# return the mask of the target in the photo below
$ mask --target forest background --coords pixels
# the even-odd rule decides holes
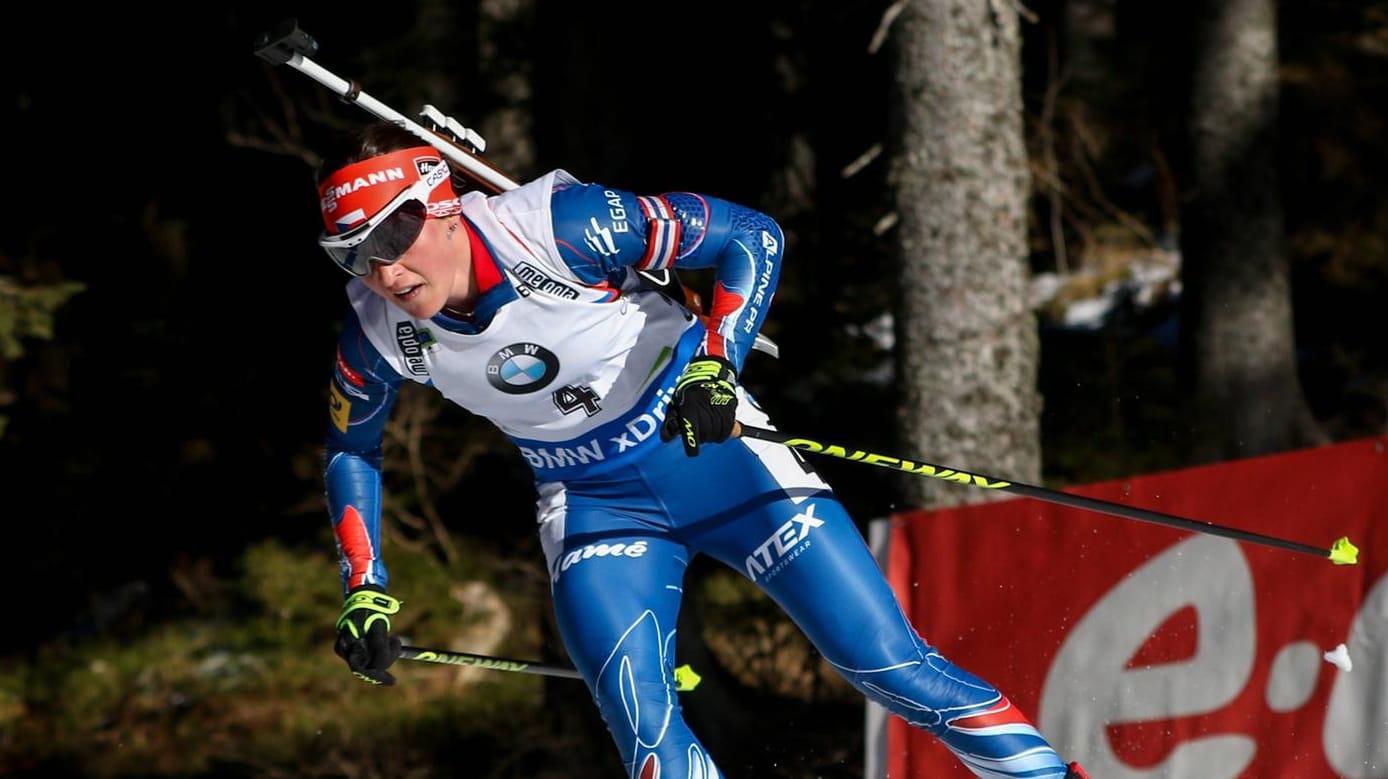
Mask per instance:
[[[390,691],[361,686],[330,651],[340,594],[317,466],[333,337],[343,312],[342,276],[318,250],[312,149],[335,127],[367,117],[307,78],[252,55],[254,36],[290,15],[323,45],[315,60],[407,115],[429,102],[487,136],[489,158],[520,180],[554,168],[641,193],[696,190],[767,209],[785,225],[790,257],[766,331],[782,346],[779,360],[757,356],[743,378],[788,431],[886,449],[896,426],[890,343],[893,207],[882,153],[893,72],[880,44],[890,21],[889,4],[709,2],[691,10],[538,1],[533,3],[263,4],[161,13],[31,6],[11,18],[0,78],[10,191],[0,233],[0,475],[7,499],[4,547],[15,593],[0,666],[0,772],[10,776],[614,776],[616,753],[578,682],[414,665]],[[1191,465],[1191,385],[1180,349],[1179,283],[1137,284],[1142,269],[1178,267],[1182,181],[1173,63],[1200,4],[1049,0],[1024,6],[1022,91],[1032,186],[1028,233],[1041,347],[1042,475],[1051,487]],[[1327,441],[1382,434],[1388,426],[1388,353],[1382,338],[1388,289],[1388,134],[1388,2],[1279,2],[1279,172],[1301,391]],[[407,611],[400,629],[420,644],[566,663],[549,621],[546,576],[533,530],[532,493],[523,463],[496,433],[460,411],[410,393],[392,425],[387,559]],[[684,701],[689,717],[733,775],[860,777],[862,705],[765,602],[734,577],[696,567],[679,650],[708,680]],[[828,461],[818,464],[862,523],[899,506],[899,475]],[[1106,291],[1120,299],[1099,322],[1065,317]]]

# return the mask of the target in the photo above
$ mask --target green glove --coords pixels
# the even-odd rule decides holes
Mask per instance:
[[[693,359],[677,381],[661,432],[663,442],[680,436],[688,456],[697,456],[701,443],[722,443],[731,436],[734,427],[737,403],[735,388],[736,372],[731,363],[718,356],[701,356]]]
[[[402,642],[400,638],[390,635],[390,616],[399,612],[400,602],[376,585],[360,585],[349,592],[336,626],[338,634],[334,649],[347,663],[354,675],[368,683],[390,685],[395,684],[395,677],[386,670],[400,657]]]

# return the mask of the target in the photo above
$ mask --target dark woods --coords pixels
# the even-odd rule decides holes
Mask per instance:
[[[352,742],[353,727],[283,735],[257,758],[246,734],[265,724],[213,690],[250,690],[288,708],[347,698],[341,722],[376,722],[329,648],[335,571],[318,477],[317,445],[344,276],[321,256],[312,178],[316,147],[335,128],[367,117],[303,75],[252,56],[252,38],[283,18],[283,9],[245,6],[184,17],[108,10],[67,18],[35,6],[26,32],[0,54],[9,193],[0,244],[0,444],[12,581],[37,604],[6,641],[19,677],[0,676],[0,728],[32,720],[0,738],[0,765],[20,773],[62,767],[96,775],[86,759],[138,738],[187,746],[170,712],[190,712],[216,732],[199,763],[168,763],[169,774],[265,775],[270,764],[314,775],[431,775],[391,763],[462,765],[467,751],[494,776],[539,776],[553,762],[538,743],[549,736],[595,767],[547,775],[612,775],[606,736],[585,709],[540,715],[529,753],[487,728],[522,728],[491,708],[549,691],[550,701],[584,698],[564,680],[454,695],[433,669],[412,675],[428,703],[390,702],[421,719],[380,743]],[[881,150],[889,70],[880,49],[884,7],[818,3],[713,3],[685,9],[541,1],[508,6],[430,3],[350,8],[313,3],[290,10],[322,46],[314,60],[409,116],[428,102],[486,135],[489,158],[518,180],[561,166],[580,178],[642,192],[690,189],[759,205],[783,221],[790,257],[767,331],[781,346],[781,359],[757,357],[744,376],[783,427],[845,442],[890,442],[893,395],[881,333],[891,298],[890,215]],[[1388,356],[1380,338],[1388,279],[1387,151],[1388,4],[1292,1],[1280,4],[1281,87],[1276,162],[1285,217],[1299,374],[1314,421],[1333,439],[1382,433],[1388,423]],[[1051,0],[1027,5],[1023,88],[1032,183],[1032,270],[1070,278],[1069,295],[1101,291],[1107,273],[1177,247],[1191,153],[1179,122],[1187,110],[1190,34],[1201,5]],[[441,645],[482,640],[459,625],[482,621],[455,583],[485,582],[514,616],[507,653],[552,658],[559,647],[544,625],[546,582],[532,528],[530,484],[522,463],[490,428],[421,397],[408,400],[392,433],[402,497],[392,509],[390,541],[414,594],[404,598]],[[1061,298],[1040,301],[1045,478],[1059,485],[1182,465],[1193,411],[1174,287],[1149,300],[1131,294],[1097,330],[1066,326]],[[746,749],[745,768],[804,766],[805,775],[858,776],[860,707],[736,585],[713,580],[690,609],[692,649],[728,698],[704,698],[710,735]],[[260,689],[236,674],[156,678],[170,648],[223,670],[268,647],[272,666],[300,674]],[[893,510],[891,475],[817,462],[862,521]],[[66,730],[30,714],[82,689],[99,717]],[[770,744],[728,725],[736,708],[784,717]],[[88,668],[109,650],[119,683],[66,676],[45,655]],[[439,465],[411,472],[406,452]]]

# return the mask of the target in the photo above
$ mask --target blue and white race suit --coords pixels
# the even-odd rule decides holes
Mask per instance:
[[[342,329],[331,383],[325,466],[327,501],[338,543],[344,588],[389,582],[380,547],[382,441],[385,422],[402,381],[415,380],[492,423],[514,442],[535,476],[539,530],[548,564],[557,619],[568,654],[587,682],[631,777],[711,779],[723,776],[681,715],[673,680],[675,631],[685,573],[692,556],[703,553],[743,573],[780,605],[821,652],[857,689],[914,725],[932,732],[978,776],[1059,778],[1066,771],[1055,751],[995,687],[951,663],[915,633],[854,523],[831,490],[794,450],[744,438],[704,447],[690,459],[679,441],[661,442],[659,431],[676,380],[693,355],[711,352],[742,368],[773,297],[784,253],[783,231],[768,215],[713,197],[680,191],[651,197],[577,180],[557,169],[528,184],[493,197],[471,192],[461,199],[481,295],[471,318],[414,319],[356,279],[347,283],[351,309]],[[702,318],[640,280],[635,271],[711,267],[716,275],[709,314]],[[757,402],[739,387],[738,420],[770,428]]]

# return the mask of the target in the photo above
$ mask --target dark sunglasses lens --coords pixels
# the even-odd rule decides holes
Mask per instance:
[[[325,247],[326,252],[330,258],[336,265],[350,274],[359,277],[367,275],[371,269],[365,257],[359,254],[360,245],[350,247]]]
[[[419,201],[411,200],[405,202],[373,229],[360,243],[347,247],[327,247],[326,252],[337,265],[353,276],[362,277],[370,275],[372,262],[388,264],[394,262],[413,245],[422,230],[427,214],[425,205]]]
[[[418,201],[411,200],[403,204],[380,224],[364,241],[359,254],[369,261],[384,263],[393,263],[412,246],[420,234],[427,216],[424,204]]]

